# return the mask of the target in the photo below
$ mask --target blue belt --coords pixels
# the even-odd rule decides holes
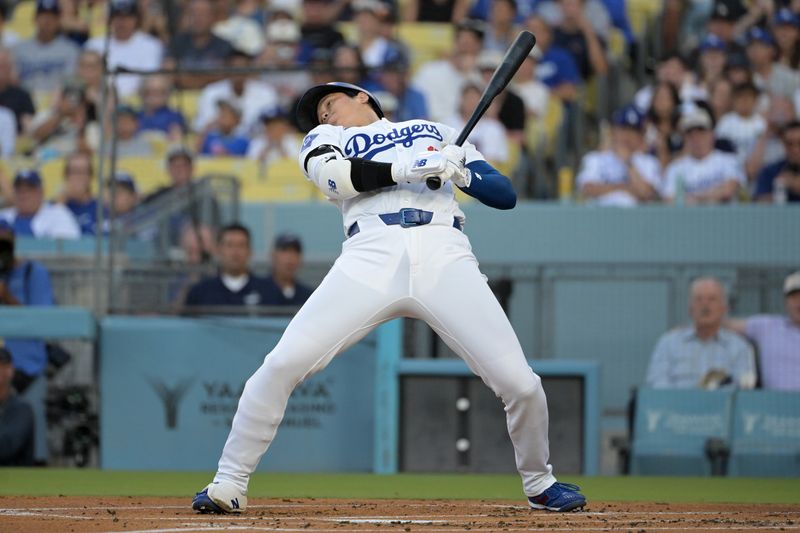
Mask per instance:
[[[397,212],[377,215],[387,225],[399,225],[405,228],[419,226],[429,224],[433,218],[432,212],[411,208],[403,208]],[[348,228],[347,233],[348,238],[353,236],[360,232],[360,228],[357,221]],[[454,217],[453,226],[457,229],[461,230],[461,223],[459,219]]]

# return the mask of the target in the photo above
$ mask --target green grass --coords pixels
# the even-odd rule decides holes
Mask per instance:
[[[522,499],[520,480],[516,475],[440,475],[406,474],[387,476],[364,474],[259,474],[252,476],[249,496],[254,497],[412,498],[433,499]],[[578,483],[591,501],[685,502],[731,502],[800,504],[800,479],[617,477],[564,477],[562,481]],[[9,469],[0,469],[0,495],[135,496],[176,496],[188,499],[211,479],[211,473],[183,472],[132,472],[68,469]]]

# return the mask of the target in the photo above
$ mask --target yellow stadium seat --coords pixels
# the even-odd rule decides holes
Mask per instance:
[[[201,90],[176,90],[171,93],[169,103],[170,107],[179,112],[183,115],[188,127],[191,128],[191,124],[197,115]]]
[[[154,158],[127,157],[118,159],[116,167],[118,171],[124,171],[130,173],[135,179],[139,193],[146,195],[156,190],[161,187],[169,184],[169,179],[162,160]],[[107,160],[104,165],[106,170],[105,173],[108,174],[109,164]]]
[[[14,9],[10,19],[7,23],[6,28],[11,31],[15,32],[22,39],[27,39],[33,37],[35,28],[34,22],[36,6],[36,2],[32,0],[26,0],[18,4]]]
[[[650,23],[656,19],[663,9],[664,2],[660,2],[652,0],[626,0],[626,9],[631,28],[635,35],[642,36],[647,29]]]
[[[563,105],[559,99],[551,95],[548,99],[547,107],[544,115],[536,118],[530,117],[526,120],[525,137],[525,144],[529,152],[538,156],[551,157],[555,154],[556,141],[564,122],[564,110]]]
[[[448,23],[406,22],[398,26],[398,38],[411,49],[411,68],[413,73],[422,64],[429,61],[440,59],[448,55],[452,51],[453,37],[453,25]]]
[[[52,198],[59,194],[63,188],[65,158],[58,158],[48,160],[39,167],[39,171],[42,177],[44,188],[45,198]]]
[[[250,179],[242,180],[241,197],[243,201],[272,201],[287,202],[316,200],[320,198],[321,194],[313,184],[308,181],[300,169],[295,158],[285,158],[274,162],[251,175]]]

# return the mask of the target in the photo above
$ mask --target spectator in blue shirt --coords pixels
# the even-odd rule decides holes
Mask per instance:
[[[384,67],[379,74],[379,82],[382,89],[392,94],[397,101],[397,107],[395,111],[393,121],[400,122],[413,119],[428,119],[428,110],[425,96],[419,91],[410,86],[409,73],[409,61],[407,55],[397,48],[387,59]]]
[[[795,120],[785,125],[781,131],[781,138],[785,152],[785,159],[776,163],[764,167],[758,175],[757,179],[755,195],[757,201],[767,203],[800,202],[800,121]],[[781,186],[775,187],[776,180]]]
[[[543,53],[536,70],[536,74],[539,80],[550,88],[552,93],[566,103],[576,100],[578,87],[582,82],[576,62],[569,52],[553,44],[553,34],[551,29],[544,19],[538,16],[532,16],[527,19],[526,23],[527,27],[537,38],[536,47]]]
[[[200,153],[204,155],[223,156],[246,156],[249,143],[248,139],[236,133],[237,128],[241,120],[242,111],[237,102],[229,99],[222,99],[217,102],[218,112],[216,120],[209,125],[210,129],[202,139]]]
[[[190,288],[185,300],[185,306],[189,308],[223,306],[228,307],[249,307],[265,305],[265,295],[267,291],[267,284],[264,279],[250,273],[250,262],[252,255],[250,231],[240,224],[232,224],[220,229],[218,241],[218,251],[219,273],[215,276],[203,279]]]
[[[82,235],[95,235],[97,228],[97,199],[92,196],[91,191],[93,179],[93,168],[91,156],[85,152],[73,152],[65,159],[64,176],[64,190],[58,199],[59,203],[63,203],[73,214],[80,227]]]
[[[662,335],[653,353],[646,379],[647,386],[655,388],[697,388],[712,389],[723,387],[753,388],[756,383],[756,365],[752,347],[738,335],[721,327],[728,309],[725,289],[718,280],[711,278],[699,278],[691,284],[689,312],[693,322],[691,326],[674,329]]]
[[[266,281],[265,297],[263,305],[276,306],[287,306],[298,307],[302,306],[314,290],[297,281],[297,274],[302,265],[302,243],[298,236],[287,233],[278,236],[275,240],[271,256],[272,272]]]
[[[15,232],[12,225],[0,219],[0,305],[13,306],[51,306],[55,304],[49,274],[44,266],[35,261],[23,261],[15,256]],[[16,369],[14,381],[15,388],[33,409],[35,422],[35,448],[34,457],[37,462],[43,463],[47,461],[47,426],[45,412],[45,401],[47,390],[47,379],[45,373],[47,365],[47,354],[44,341],[20,338],[7,338],[6,347],[11,354]]]
[[[143,81],[141,87],[141,98],[143,106],[139,116],[139,130],[161,132],[172,142],[179,142],[187,128],[184,118],[181,113],[169,107],[168,103],[172,88],[170,80],[165,76],[149,76]]]

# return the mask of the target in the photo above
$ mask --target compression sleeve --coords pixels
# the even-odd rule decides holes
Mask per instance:
[[[465,193],[490,207],[503,210],[512,209],[516,203],[516,194],[509,179],[484,160],[475,160],[465,165],[472,173],[472,179],[469,187],[461,188]]]

